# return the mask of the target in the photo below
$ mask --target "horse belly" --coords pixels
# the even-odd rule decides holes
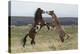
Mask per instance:
[[[37,33],[30,33],[29,36],[30,38],[34,38],[36,34]]]

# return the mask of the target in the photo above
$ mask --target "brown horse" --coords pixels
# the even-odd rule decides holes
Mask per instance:
[[[38,8],[35,14],[34,21],[34,28],[36,25],[40,26],[40,30],[43,26],[47,26],[47,27],[49,31],[49,25],[43,20],[42,15],[43,14],[46,12],[44,11],[40,8]]]
[[[58,18],[54,12],[55,11],[47,11],[46,13],[52,16],[53,24],[55,28],[56,26],[56,30],[59,34],[59,36],[61,40],[61,42],[64,42],[64,36],[67,35],[67,39],[70,37],[69,34],[66,33],[62,27]]]
[[[30,31],[29,32],[24,38],[23,41],[23,47],[25,47],[26,41],[27,36],[29,36],[32,40],[31,41],[31,45],[35,44],[35,41],[34,41],[36,33],[44,26],[48,26],[47,27],[49,31],[49,27],[47,23],[46,24],[42,17],[42,14],[45,12],[40,8],[38,8],[35,14],[34,20],[34,24]]]

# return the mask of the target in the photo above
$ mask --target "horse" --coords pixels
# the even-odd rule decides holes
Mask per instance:
[[[40,30],[43,26],[47,26],[48,31],[50,29],[48,24],[46,23],[42,17],[42,13],[43,14],[46,12],[44,11],[40,8],[37,8],[37,11],[35,13],[34,22],[34,26],[38,25],[38,29]]]
[[[52,11],[51,11],[46,11],[47,14],[53,17],[52,18],[52,19],[54,27],[52,28],[56,27],[56,31],[60,34],[59,35],[61,42],[64,42],[64,36],[67,35],[67,39],[71,36],[66,32],[65,32],[63,27],[62,27],[60,22],[58,18],[52,9]]]
[[[36,35],[39,30],[40,32],[40,30],[43,26],[47,26],[47,27],[49,31],[49,27],[47,23],[43,20],[42,15],[42,14],[46,12],[44,11],[40,8],[39,7],[35,13],[34,22],[33,26],[30,30],[28,34],[24,36],[26,37],[23,38],[23,47],[25,47],[26,42],[26,38],[29,36],[32,40],[31,41],[31,45],[34,45],[35,44],[35,40],[33,39],[35,39],[35,35]]]

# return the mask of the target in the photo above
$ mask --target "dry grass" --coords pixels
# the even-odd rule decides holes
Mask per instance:
[[[39,33],[37,34],[35,39],[36,43],[33,47],[30,43],[31,38],[30,40],[29,36],[27,39],[26,46],[24,49],[22,46],[22,41],[23,37],[27,34],[25,33],[29,33],[27,32],[29,31],[31,27],[27,26],[14,26],[16,27],[12,27],[11,30],[11,52],[14,53],[19,53],[30,52],[34,52],[39,51],[37,52],[42,51],[49,51],[60,50],[64,50],[77,49],[78,47],[78,38],[77,31],[77,27],[73,28],[71,26],[67,27],[65,27],[65,31],[69,33],[70,35],[71,33],[71,38],[67,40],[66,39],[64,43],[61,43],[57,33],[54,31],[49,30],[51,31],[46,31],[48,30],[44,27],[40,30],[42,31],[37,32]]]

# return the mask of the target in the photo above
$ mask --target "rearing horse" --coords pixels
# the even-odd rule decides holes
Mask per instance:
[[[49,27],[47,23],[46,24],[42,17],[42,14],[45,12],[40,8],[38,8],[35,14],[34,20],[34,24],[30,31],[29,32],[23,39],[23,47],[25,47],[26,42],[26,38],[29,36],[32,40],[31,41],[31,45],[35,44],[35,40],[34,42],[35,36],[37,33],[42,27],[46,25],[49,31]]]
[[[53,24],[55,28],[56,26],[56,31],[58,32],[61,42],[64,42],[64,38],[66,34],[67,35],[67,39],[71,36],[66,32],[64,31],[63,27],[62,27],[60,22],[58,18],[54,12],[55,11],[47,11],[46,13],[51,16],[52,16]]]
[[[40,29],[44,26],[47,26],[48,30],[50,29],[47,23],[43,20],[42,15],[43,14],[46,12],[44,11],[40,8],[38,8],[35,14],[34,21],[34,26],[38,25],[38,29]]]

